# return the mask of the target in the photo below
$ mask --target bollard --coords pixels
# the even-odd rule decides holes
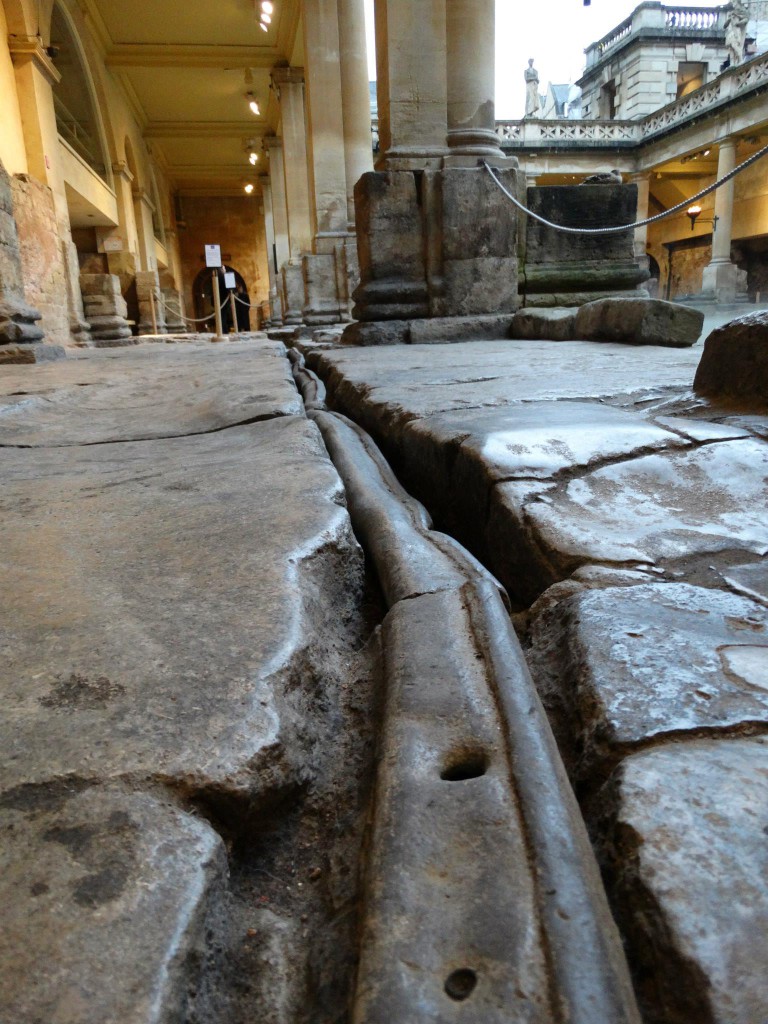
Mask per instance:
[[[217,342],[224,340],[221,313],[221,302],[219,286],[218,274],[216,270],[213,271],[213,297],[215,316],[215,320],[216,334],[213,340]]]

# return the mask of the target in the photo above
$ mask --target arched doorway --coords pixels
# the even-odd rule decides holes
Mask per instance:
[[[194,317],[199,320],[210,316],[214,312],[212,271],[208,268],[203,268],[196,277],[192,288],[195,311]],[[236,295],[240,301],[249,301],[245,280],[237,270],[226,264],[223,268],[225,273],[234,273],[236,282]],[[250,330],[250,310],[238,302],[236,308],[238,315],[238,325],[237,330],[242,331]],[[211,319],[200,325],[200,329],[204,331],[214,331],[214,320]],[[232,320],[225,305],[223,315],[225,332],[228,328],[228,323]],[[227,296],[221,294],[222,304]]]

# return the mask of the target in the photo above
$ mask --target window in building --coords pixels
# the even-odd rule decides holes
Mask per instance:
[[[599,119],[613,119],[616,115],[616,95],[617,89],[614,81],[610,81],[602,86],[599,101]]]
[[[677,90],[676,95],[678,99],[692,92],[705,84],[707,65],[702,62],[680,62],[678,66],[677,77]]]
[[[59,50],[54,63],[62,78],[53,87],[54,106],[58,133],[83,161],[102,178],[106,178],[106,163],[95,110],[87,75],[77,43],[66,19],[56,4],[53,10],[51,26],[51,46]]]

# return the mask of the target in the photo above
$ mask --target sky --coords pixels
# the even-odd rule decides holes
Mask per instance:
[[[577,80],[583,71],[585,60],[583,51],[589,44],[598,40],[627,17],[638,6],[639,0],[592,0],[590,7],[584,7],[582,0],[496,0],[496,119],[521,119],[524,113],[525,89],[523,73],[531,56],[539,73],[541,93],[545,92],[549,81],[559,84]],[[369,40],[369,76],[375,79],[375,61],[370,44],[373,19],[373,0],[365,0]],[[726,0],[688,0],[680,6],[717,7]]]

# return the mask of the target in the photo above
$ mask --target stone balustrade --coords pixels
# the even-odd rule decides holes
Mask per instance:
[[[692,119],[697,118],[731,100],[744,98],[768,82],[768,54],[763,54],[749,62],[727,70],[714,81],[707,84],[640,120],[546,120],[529,118],[517,121],[497,121],[496,130],[503,149],[512,150],[563,145],[593,147],[600,143],[618,147],[629,147],[646,141]]]
[[[724,8],[674,7],[666,7],[656,2],[641,3],[629,18],[622,22],[608,34],[586,49],[586,66],[588,70],[600,61],[611,51],[634,35],[644,31],[699,33],[723,32],[726,15]]]

